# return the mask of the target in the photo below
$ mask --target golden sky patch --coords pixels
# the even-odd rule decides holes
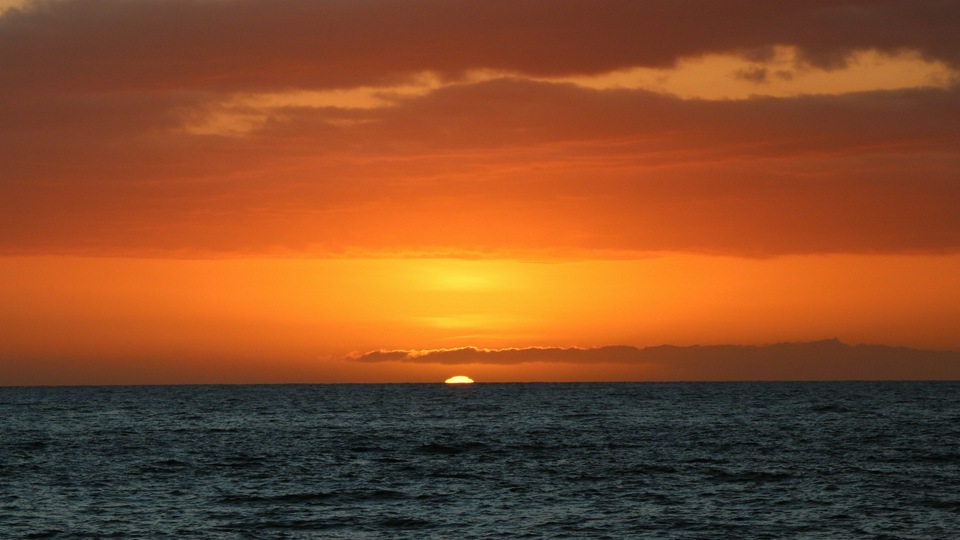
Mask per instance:
[[[894,55],[884,54],[874,50],[859,50],[847,57],[845,66],[829,69],[809,65],[803,61],[795,47],[773,47],[772,56],[757,61],[737,54],[713,54],[679,60],[676,66],[668,69],[637,68],[588,77],[573,77],[553,80],[571,82],[588,88],[605,89],[625,88],[642,89],[689,99],[717,100],[722,99],[746,99],[759,96],[782,97],[825,94],[837,95],[847,93],[929,87],[946,87],[957,80],[958,72],[940,61],[927,60],[914,52],[905,51]]]
[[[11,9],[17,8],[21,8],[25,6],[31,2],[31,0],[0,0],[0,15],[7,11]]]
[[[300,90],[231,96],[195,116],[183,128],[188,132],[200,135],[242,135],[260,128],[270,119],[282,121],[297,113],[291,109],[335,108],[361,110],[390,107],[405,99],[425,96],[439,89],[507,78],[537,80],[547,82],[566,83],[597,90],[636,89],[687,99],[712,100],[740,100],[758,97],[793,97],[805,95],[839,95],[851,93],[916,88],[945,88],[958,81],[958,72],[941,61],[925,59],[913,51],[886,54],[873,50],[859,50],[848,55],[845,65],[828,69],[805,63],[796,47],[779,46],[772,48],[769,56],[758,59],[732,53],[683,58],[670,68],[640,67],[595,75],[545,78],[492,70],[473,70],[456,79],[445,80],[434,73],[423,72],[404,84],[379,87],[366,86],[333,90]],[[352,125],[356,120],[328,120],[339,125]]]

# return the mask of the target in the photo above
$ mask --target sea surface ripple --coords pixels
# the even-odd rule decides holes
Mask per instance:
[[[0,538],[279,538],[796,538],[947,539],[960,535],[960,383],[905,382],[859,383],[482,384],[449,387],[439,384],[0,388]]]

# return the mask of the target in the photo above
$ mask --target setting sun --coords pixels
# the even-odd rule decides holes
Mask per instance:
[[[445,382],[447,384],[471,384],[475,382],[467,376],[459,375],[447,379]]]

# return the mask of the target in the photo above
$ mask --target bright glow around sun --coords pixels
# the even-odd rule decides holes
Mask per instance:
[[[475,382],[467,376],[459,375],[450,378],[445,381],[446,384],[471,384]]]

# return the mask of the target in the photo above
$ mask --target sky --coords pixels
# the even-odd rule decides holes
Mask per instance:
[[[825,340],[960,352],[960,122],[960,4],[951,0],[723,0],[54,0],[0,0],[0,385],[440,381],[459,373],[484,381],[649,380],[636,357],[541,353],[545,351],[610,351],[611,346],[757,345]],[[910,371],[882,366],[858,374],[862,378],[910,378]],[[719,361],[715,378],[745,379],[741,365]],[[662,377],[680,380],[701,375],[677,368]],[[477,352],[469,363],[449,361],[457,350]],[[764,378],[789,378],[793,372],[772,370]]]

